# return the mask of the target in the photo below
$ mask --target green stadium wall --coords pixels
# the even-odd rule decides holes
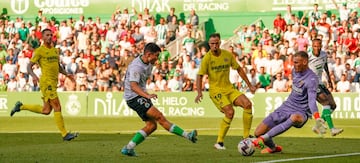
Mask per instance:
[[[71,117],[135,117],[138,115],[128,107],[125,100],[123,98],[123,92],[58,92],[62,107],[63,115]],[[202,102],[198,104],[194,102],[194,100],[197,94],[194,92],[184,92],[180,93],[170,92],[157,92],[158,96],[158,100],[153,100],[154,105],[165,115],[171,117],[224,117],[213,104],[208,96],[208,92],[204,92],[204,98]],[[246,94],[251,100],[253,104],[253,109],[254,117],[258,117],[263,118],[272,112],[285,101],[289,93],[257,93],[254,95],[250,94]],[[334,93],[334,98],[338,107],[332,116],[336,119],[360,119],[360,93]],[[20,100],[25,104],[38,104],[42,105],[41,95],[40,92],[6,92],[0,94],[0,116],[9,116],[10,112],[16,101]],[[44,116],[27,111],[21,111],[14,116]],[[237,107],[236,116],[241,117],[239,113],[243,110]]]
[[[127,8],[131,11],[132,7],[141,13],[144,8],[149,8],[151,14],[158,18],[167,15],[171,6],[177,8],[175,13],[181,19],[185,20],[191,9],[195,9],[200,18],[200,22],[204,23],[208,32],[217,32],[221,33],[223,38],[227,38],[233,35],[233,30],[240,25],[248,25],[258,19],[262,19],[265,25],[271,28],[273,20],[277,13],[284,13],[288,4],[292,5],[294,13],[300,14],[307,10],[313,9],[313,3],[318,3],[320,11],[334,11],[335,7],[330,0],[242,0],[100,0],[13,0],[0,1],[1,8],[6,8],[11,19],[21,16],[26,20],[34,21],[37,15],[37,11],[42,10],[45,16],[49,18],[53,16],[60,20],[66,19],[71,16],[76,19],[82,14],[86,17],[94,17],[99,16],[104,21],[109,19],[111,14],[117,9],[122,9]],[[346,1],[349,8],[353,8],[357,7],[358,0],[334,0],[340,5]]]

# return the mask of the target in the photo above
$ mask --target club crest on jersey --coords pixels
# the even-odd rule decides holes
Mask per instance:
[[[224,58],[224,62],[228,62],[230,60],[228,58]]]

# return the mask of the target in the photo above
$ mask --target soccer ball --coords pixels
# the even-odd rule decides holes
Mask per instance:
[[[238,151],[244,156],[250,156],[255,152],[255,148],[253,144],[251,139],[250,138],[246,138],[242,140],[241,140],[238,145]]]

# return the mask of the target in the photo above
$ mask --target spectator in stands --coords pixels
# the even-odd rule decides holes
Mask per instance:
[[[293,15],[291,5],[287,5],[286,9],[286,13],[284,15],[284,21],[285,19],[286,24],[290,24],[291,16]]]
[[[286,92],[291,92],[293,83],[292,73],[290,73],[287,78],[286,87]]]
[[[276,91],[277,92],[287,92],[287,85],[286,87],[287,80],[282,78],[282,73],[280,72],[276,74],[276,81],[275,79],[272,85],[272,89]]]
[[[273,24],[274,28],[277,28],[284,32],[285,32],[287,23],[286,22],[281,16],[281,13],[278,13],[274,21],[273,20]]]
[[[144,8],[143,19],[145,20],[154,19],[154,17],[149,13],[149,9],[148,8]]]
[[[0,77],[0,92],[6,92],[7,90],[7,83],[5,82],[3,77]]]
[[[309,24],[312,25],[312,24],[317,22],[320,18],[321,14],[321,11],[318,10],[318,4],[314,4],[313,8],[314,7],[312,11],[309,12],[308,17],[310,18],[309,20]]]
[[[20,28],[18,28],[18,32],[20,36],[20,39],[24,42],[25,42],[29,34],[29,29],[26,27],[24,22],[22,23],[21,24]]]
[[[136,44],[139,43],[139,42],[144,40],[144,34],[142,33],[140,33],[140,28],[141,27],[137,26],[136,25],[134,33],[131,34],[132,38],[134,38]]]
[[[178,30],[176,32],[177,36],[181,37],[186,35],[188,33],[188,29],[190,29],[186,26],[188,25],[185,25],[183,20],[179,20]]]
[[[183,82],[182,75],[179,70],[176,70],[174,73],[173,77],[172,78],[168,80],[167,89],[167,91],[174,92],[181,92],[182,90]]]
[[[155,91],[159,91],[162,92],[167,90],[167,82],[159,72],[157,72],[155,76]]]
[[[166,21],[167,19],[167,23],[172,22],[174,18],[174,16],[177,20],[177,16],[175,14],[175,8],[173,7],[171,7],[168,15],[167,16]]]
[[[196,42],[195,38],[193,38],[190,31],[188,31],[187,36],[183,39],[182,46],[185,47],[185,48],[187,52],[188,53],[189,53],[191,58],[193,58],[193,57],[195,54]]]
[[[267,54],[266,50],[263,49],[263,45],[260,43],[257,44],[257,49],[253,51],[252,55],[251,56],[251,65],[255,66],[255,59],[259,57],[261,54],[263,58],[266,58],[268,54]]]
[[[193,35],[195,35],[199,24],[199,18],[194,9],[193,8],[190,12],[190,13],[187,19],[187,24],[188,22],[191,26],[192,32],[193,30]]]
[[[177,21],[177,17],[175,16],[173,16],[171,21],[167,23],[168,29],[168,33],[167,40],[166,42],[168,43],[176,39],[176,31],[178,31],[179,26]]]
[[[339,57],[337,57],[336,60],[335,65],[333,65],[331,73],[333,73],[335,77],[335,82],[338,83],[336,82],[340,81],[341,77],[341,75],[345,73],[345,65],[341,63],[343,62],[340,60],[343,60]]]
[[[66,64],[65,67],[66,72],[69,74],[75,75],[75,74],[78,69],[78,63],[75,62],[75,58],[73,57],[71,57],[70,63]]]
[[[342,93],[350,92],[350,86],[351,86],[349,81],[345,79],[347,78],[346,75],[347,74],[341,74],[341,78],[340,81],[337,82],[336,87],[336,91]]]
[[[289,54],[288,56],[287,54],[286,60],[284,62],[284,76],[286,79],[287,77],[288,79],[289,73],[290,75],[292,70],[294,65],[293,60],[293,54]]]
[[[165,47],[165,45],[160,45],[161,51],[159,54],[158,59],[158,61],[161,65],[162,63],[163,62],[169,62],[171,58],[171,54],[169,52]]]
[[[270,64],[269,64],[266,66],[270,69],[269,71],[271,76],[274,77],[279,73],[284,71],[284,63],[282,59],[281,60],[279,52],[276,51],[274,54],[274,55],[273,59],[270,60]]]
[[[260,69],[260,72],[258,77],[259,83],[257,84],[258,86],[258,88],[262,88],[266,90],[267,91],[270,87],[271,89],[271,78],[270,73],[269,75],[266,71],[266,69],[263,65]]]
[[[159,24],[155,26],[155,30],[157,33],[157,39],[156,43],[159,45],[166,45],[166,41],[167,37],[168,27],[165,23],[166,23],[164,18],[162,17],[160,18],[160,22]]]
[[[4,47],[6,45],[4,45],[0,43],[0,67],[2,67],[6,62],[6,58],[8,54],[7,53]]]
[[[7,84],[7,91],[10,92],[16,92],[17,90],[17,84],[18,86],[17,80],[15,75],[10,75],[10,80]]]
[[[338,11],[339,11],[340,21],[348,21],[348,20],[350,16],[351,10],[347,8],[347,4],[346,2],[342,3],[342,5],[340,9],[339,7],[335,1],[336,0],[332,0],[333,3]]]
[[[190,61],[190,67],[186,68],[184,66],[184,77],[188,79],[191,79],[189,80],[193,83],[196,83],[196,77],[199,70],[200,69],[196,67],[196,65],[195,61],[191,60],[193,61]]]
[[[351,67],[349,63],[346,63],[345,66],[345,74],[347,78],[345,79],[348,80],[350,84],[354,81],[355,75],[356,73],[355,72]]]

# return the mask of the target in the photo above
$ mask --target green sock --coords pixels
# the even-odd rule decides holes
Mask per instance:
[[[146,131],[141,130],[139,131],[134,135],[132,139],[127,146],[129,148],[127,149],[132,149],[137,145],[143,142],[147,136],[148,135],[144,132]]]
[[[322,116],[321,116],[327,123],[329,127],[329,129],[335,128],[334,127],[333,122],[331,117],[331,113],[330,106],[326,105],[328,106],[325,106],[323,107]]]
[[[178,126],[174,124],[170,127],[170,128],[169,132],[173,133],[179,136],[186,137],[187,137],[187,133],[181,128]]]

